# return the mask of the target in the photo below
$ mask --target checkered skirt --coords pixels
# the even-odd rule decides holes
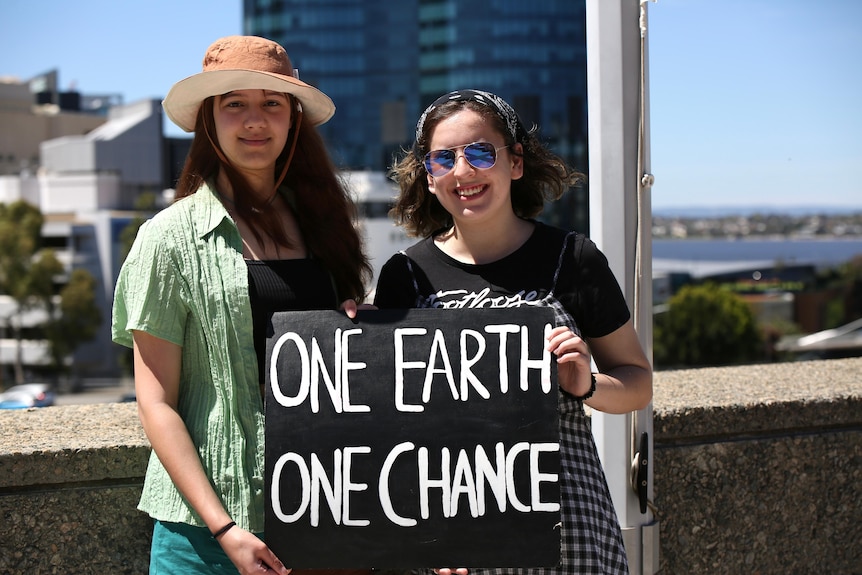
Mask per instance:
[[[619,524],[592,436],[589,419],[586,415],[581,402],[560,394],[560,444],[561,466],[560,486],[562,527],[561,540],[561,558],[558,566],[550,568],[468,568],[471,575],[577,575],[589,574],[602,575],[628,575],[629,571]],[[431,569],[413,571],[419,575],[435,575]]]

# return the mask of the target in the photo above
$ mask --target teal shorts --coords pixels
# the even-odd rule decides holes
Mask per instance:
[[[197,527],[186,524],[155,521],[151,550],[149,571],[150,575],[238,575],[238,570],[224,552],[219,543],[213,539],[209,530],[203,527]]]

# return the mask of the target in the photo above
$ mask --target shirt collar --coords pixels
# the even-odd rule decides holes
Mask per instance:
[[[202,210],[202,217],[196,220],[197,233],[198,237],[203,237],[209,234],[217,228],[223,221],[228,220],[235,228],[235,224],[222,203],[219,199],[212,182],[206,181],[194,194],[195,200]]]

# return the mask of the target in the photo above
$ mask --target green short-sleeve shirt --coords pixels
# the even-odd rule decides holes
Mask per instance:
[[[208,185],[158,213],[142,226],[118,277],[114,299],[112,335],[115,342],[132,347],[132,330],[139,330],[183,347],[178,409],[196,447],[206,473],[229,514],[240,527],[255,532],[263,532],[264,504],[264,419],[253,336],[247,268],[242,256],[242,242],[235,224]],[[149,464],[139,508],[158,520],[204,526],[200,518],[186,502],[153,451]]]

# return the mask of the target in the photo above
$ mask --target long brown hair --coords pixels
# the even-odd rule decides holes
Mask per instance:
[[[286,194],[309,252],[323,263],[333,277],[340,301],[351,298],[361,303],[366,295],[365,284],[372,277],[371,268],[355,224],[357,212],[347,188],[339,177],[322,138],[314,126],[295,121],[286,145],[276,162],[275,171],[277,179],[289,157],[291,142],[296,139],[295,149],[279,193]],[[256,209],[250,202],[250,185],[243,175],[231,166],[220,160],[213,113],[214,97],[208,97],[201,105],[196,118],[195,133],[186,161],[177,183],[176,199],[192,195],[208,180],[213,181],[220,170],[224,170],[234,191],[233,199],[235,211],[246,221],[259,241],[261,231],[278,245],[290,245],[274,210]],[[288,94],[294,113],[299,113],[294,103],[294,97]]]

